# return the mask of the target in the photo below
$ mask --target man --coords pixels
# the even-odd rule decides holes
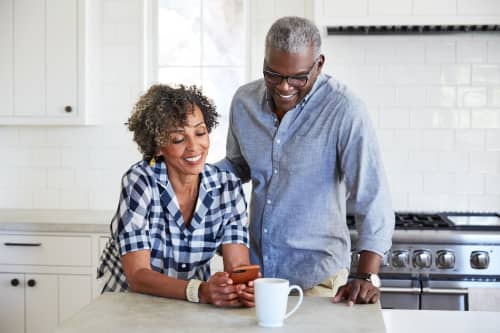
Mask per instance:
[[[232,100],[226,157],[218,166],[232,170],[245,181],[252,180],[250,236],[251,261],[260,265],[263,276],[287,278],[293,284],[300,284],[308,295],[332,296],[335,303],[347,298],[348,304],[377,302],[379,295],[379,285],[376,280],[382,254],[390,249],[394,220],[390,198],[374,131],[363,103],[341,84],[331,77],[321,73],[325,60],[321,53],[321,39],[317,27],[309,20],[297,17],[283,17],[273,24],[266,37],[263,78],[240,87]],[[357,273],[346,285],[350,258],[350,237],[346,222],[347,205],[355,216],[358,232],[357,250],[361,251]]]

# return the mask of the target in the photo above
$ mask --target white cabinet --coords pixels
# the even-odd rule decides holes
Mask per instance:
[[[0,232],[0,333],[50,333],[62,322],[74,314],[84,306],[90,303],[91,299],[96,296],[95,276],[99,246],[103,236],[98,234],[7,232]]]
[[[84,124],[92,122],[93,118],[86,109],[84,103],[87,92],[85,70],[88,65],[90,46],[86,41],[89,36],[84,29],[91,23],[92,17],[86,13],[87,3],[94,0],[0,0],[0,124],[31,125],[49,125]]]

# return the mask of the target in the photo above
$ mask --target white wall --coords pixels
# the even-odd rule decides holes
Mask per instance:
[[[326,71],[348,83],[368,104],[376,125],[391,186],[396,209],[500,210],[500,36],[465,35],[446,37],[324,37],[324,49],[327,59]],[[132,105],[142,90],[142,0],[102,0],[101,5],[101,97],[94,103],[101,108],[103,125],[89,127],[0,127],[0,208],[28,208],[114,209],[119,195],[119,180],[124,171],[140,157],[123,122],[127,120]],[[274,19],[283,15],[313,16],[313,2],[305,0],[251,0],[250,77],[258,77],[262,65],[263,36]],[[496,11],[499,2],[491,0],[440,0],[460,8],[476,8],[478,3]],[[356,1],[366,10],[376,1]],[[394,1],[377,1],[388,9]],[[412,9],[423,2],[409,1]]]

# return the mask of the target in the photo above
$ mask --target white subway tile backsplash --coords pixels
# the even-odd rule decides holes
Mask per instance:
[[[496,174],[497,175],[485,175],[486,182],[486,186],[485,191],[487,195],[495,195],[500,196],[500,175]],[[498,211],[498,208],[500,205],[497,208]]]
[[[470,111],[463,109],[430,108],[422,108],[418,109],[412,110],[411,115],[411,127],[424,129],[427,128],[470,128]]]
[[[488,129],[500,128],[500,109],[478,109],[471,111],[471,128],[490,128]]]
[[[490,38],[492,39],[488,41],[487,44],[488,59],[488,63],[495,63],[499,64],[500,62],[500,37],[496,35],[496,36]]]
[[[28,149],[21,149],[21,160],[26,162],[25,166],[26,165],[33,167],[52,167],[60,165],[60,159],[61,153],[58,148],[38,148]]]
[[[469,211],[469,202],[468,195],[452,194],[442,194],[439,198],[439,211],[451,211],[449,210],[458,211]]]
[[[409,130],[401,129],[395,129],[394,132],[394,140],[391,146],[392,150],[396,150],[415,151],[422,150],[423,144],[423,137],[424,133],[420,130],[408,129]]]
[[[388,182],[390,187],[391,193],[421,193],[423,189],[423,177],[421,173],[401,172],[397,173],[393,172],[388,172]]]
[[[42,127],[23,127],[18,130],[18,143],[20,146],[33,147],[42,147],[48,145],[47,136],[49,129]]]
[[[462,38],[457,40],[457,57],[456,59],[457,63],[483,63],[487,62],[487,42],[483,39]]]
[[[469,164],[469,153],[457,151],[451,152],[440,152],[438,157],[439,171],[449,173],[453,173],[455,172],[460,173],[465,173],[470,171]]]
[[[408,194],[406,193],[392,193],[392,206],[395,211],[408,211],[410,210],[408,202]]]
[[[483,194],[485,189],[484,176],[480,174],[461,173],[457,173],[455,176],[456,192],[462,194]]]
[[[456,137],[456,151],[480,151],[484,150],[485,146],[485,132],[481,130],[471,130],[459,129],[455,131]]]
[[[492,86],[494,87],[490,87],[488,93],[489,98],[488,99],[488,106],[499,108],[500,108],[500,86]]]
[[[47,171],[45,168],[39,168],[27,166],[27,167],[18,167],[17,177],[16,181],[17,185],[16,187],[20,189],[46,189],[48,184]]]
[[[425,85],[440,84],[441,80],[440,66],[428,64],[426,65],[411,64],[409,65],[382,65],[381,81],[383,84],[404,85]]]
[[[435,63],[442,63],[447,64],[455,62],[456,50],[456,46],[455,41],[451,40],[452,41],[443,40],[439,41],[434,39],[426,43],[425,52],[425,57],[426,63],[434,64]]]
[[[500,65],[488,64],[490,65],[472,65],[472,84],[485,85],[485,84],[498,85],[500,84]]]
[[[72,168],[48,168],[48,189],[71,189],[75,188],[75,170]]]
[[[483,15],[487,16],[494,15],[500,15],[500,6],[497,0],[457,0],[457,11],[459,15],[471,16],[474,15]]]
[[[408,109],[402,108],[385,108],[383,112],[380,116],[380,128],[409,128],[410,120],[410,113]]]
[[[423,211],[430,212],[436,212],[441,210],[440,200],[441,196],[438,194],[421,193],[423,194],[415,194],[409,195],[409,206],[411,210]]]
[[[430,193],[434,194],[439,193],[443,194],[448,192],[455,193],[456,191],[455,175],[447,173],[430,173],[428,174],[424,174],[424,193]]]
[[[440,107],[453,107],[456,105],[457,95],[456,87],[442,86],[427,87],[427,105],[431,106]]]
[[[500,151],[500,129],[496,129],[486,130],[486,150],[489,151]]]
[[[0,147],[12,147],[18,144],[18,128],[12,127],[0,127]]]
[[[420,64],[424,63],[426,58],[425,55],[425,44],[423,40],[411,39],[404,38],[404,40],[396,40],[395,45],[394,62],[402,64]]]
[[[0,209],[33,209],[33,199],[34,191],[27,189],[25,190],[10,189],[6,190],[0,190]]]
[[[90,194],[88,191],[79,189],[59,189],[60,207],[62,209],[90,209]]]
[[[444,15],[451,16],[456,15],[457,10],[456,1],[458,0],[415,0],[417,1],[412,1],[413,9],[412,11],[413,15],[425,16],[429,16]]]
[[[441,85],[466,85],[471,83],[471,66],[467,64],[447,64],[441,66]]]
[[[481,107],[485,107],[487,104],[487,89],[484,87],[457,87],[457,106],[460,107],[470,108]]]
[[[51,190],[43,189],[45,190],[40,190],[33,194],[33,209],[62,209],[60,202],[60,198],[59,191],[55,189],[49,189]]]
[[[422,172],[437,171],[439,170],[439,152],[431,151],[409,151],[409,159],[408,166],[407,170],[418,172]]]
[[[494,174],[500,172],[500,153],[492,152],[486,152],[480,151],[482,152],[471,152],[469,156],[470,160],[470,165],[469,172],[476,174]]]
[[[412,9],[412,0],[369,0],[368,5],[369,11],[368,15],[379,16],[402,15],[411,15]]]
[[[450,151],[454,150],[455,146],[455,136],[453,130],[439,129],[440,130],[422,130],[422,149],[428,151]]]
[[[277,16],[304,16],[305,6],[305,2],[302,0],[275,0],[275,12]]]
[[[469,198],[469,210],[473,211],[482,212],[498,212],[500,205],[500,195],[470,195]]]
[[[409,156],[408,152],[402,151],[383,151],[382,156],[385,169],[389,172],[400,172],[408,170]]]
[[[426,94],[427,92],[425,87],[417,86],[402,86],[397,88],[396,87],[396,92],[397,106],[413,107],[412,108],[426,106]]]

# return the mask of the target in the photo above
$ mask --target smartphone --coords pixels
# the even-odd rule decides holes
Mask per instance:
[[[244,265],[246,266],[241,266],[235,267],[231,273],[230,272],[230,277],[232,280],[234,284],[246,283],[246,282],[254,280],[259,277],[260,266],[258,265]]]

